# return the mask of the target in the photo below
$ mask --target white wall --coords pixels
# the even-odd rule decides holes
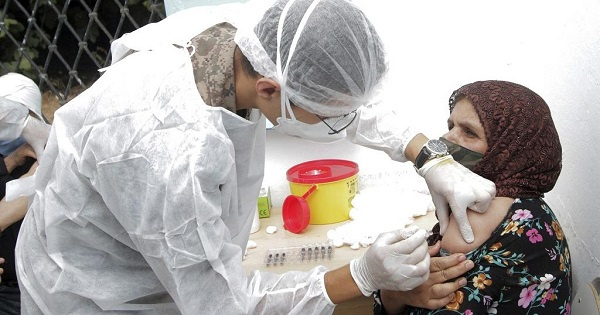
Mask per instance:
[[[555,189],[548,194],[546,199],[557,215],[569,241],[574,269],[575,288],[600,275],[600,238],[597,227],[600,214],[597,204],[600,188],[600,131],[597,123],[600,119],[600,0],[549,1],[533,0],[483,1],[479,0],[395,1],[392,8],[387,6],[392,2],[381,0],[355,0],[372,19],[387,45],[390,56],[390,79],[392,96],[418,123],[424,133],[436,137],[445,131],[448,97],[454,89],[472,81],[490,79],[508,80],[525,85],[540,94],[550,106],[563,146],[563,170]],[[358,161],[363,178],[372,179],[380,178],[382,173],[395,174],[409,174],[406,164],[390,163],[385,155],[344,142],[337,143],[332,146],[308,144],[300,139],[291,143],[272,132],[268,131],[266,182],[274,188],[274,202],[279,205],[286,192],[285,170],[296,163],[317,158],[346,158]]]
[[[169,15],[181,10],[197,6],[212,6],[231,3],[240,2],[245,2],[248,0],[164,0],[166,14]]]

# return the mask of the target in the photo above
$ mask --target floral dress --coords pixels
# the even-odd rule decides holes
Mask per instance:
[[[541,198],[534,199],[516,199],[503,221],[482,246],[466,254],[467,258],[472,260],[475,265],[466,275],[467,285],[457,291],[454,299],[444,307],[433,311],[411,307],[405,309],[403,314],[570,314],[572,286],[572,278],[570,256],[568,246],[562,230],[553,212]],[[378,296],[375,295],[375,314],[386,314]]]

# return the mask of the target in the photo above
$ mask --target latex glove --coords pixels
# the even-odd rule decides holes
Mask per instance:
[[[450,207],[453,215],[459,226],[461,234],[467,243],[472,243],[474,240],[473,232],[466,213],[467,208],[480,213],[487,211],[488,207],[496,192],[494,183],[472,172],[454,160],[450,154],[443,157],[432,160],[428,162],[419,170],[419,174],[424,178],[430,191],[436,209],[436,213],[440,226],[440,234],[444,235],[449,223],[449,213],[448,204]]]
[[[365,296],[370,296],[376,289],[383,289],[399,291],[411,290],[424,282],[428,279],[430,258],[426,241],[427,234],[425,230],[407,229],[401,229],[394,231],[380,234],[376,240],[362,257],[352,260],[350,264],[350,272],[356,284]]]
[[[51,126],[40,120],[32,116],[28,116],[24,123],[22,135],[25,141],[33,147],[36,155],[37,160],[40,161],[43,154],[44,149],[50,133]]]

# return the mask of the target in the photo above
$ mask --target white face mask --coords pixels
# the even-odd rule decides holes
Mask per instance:
[[[284,134],[299,137],[316,142],[320,142],[325,143],[338,141],[346,137],[346,132],[344,130],[336,134],[330,134],[330,130],[325,123],[321,122],[314,124],[309,124],[296,120],[279,117],[277,120],[278,124],[272,128]]]
[[[332,133],[330,128],[323,121],[313,124],[308,124],[297,120],[289,105],[289,101],[285,101],[285,106],[282,105],[282,117],[277,118],[277,124],[272,128],[279,132],[292,136],[300,137],[309,140],[317,142],[334,142],[346,138],[346,131],[344,130],[337,133]],[[286,110],[288,111],[291,118],[286,118]]]

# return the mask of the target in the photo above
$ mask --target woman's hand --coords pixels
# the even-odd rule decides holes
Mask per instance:
[[[0,257],[0,264],[3,264],[5,262],[4,258]],[[3,268],[0,268],[0,275],[4,274],[3,273]],[[1,276],[0,279],[0,283],[2,282],[1,280]]]
[[[21,178],[28,177],[33,175],[37,169],[39,164],[38,161],[35,161],[31,166],[27,173],[26,173],[21,176]]]
[[[431,256],[429,279],[421,285],[410,291],[391,291],[381,290],[381,299],[385,309],[388,314],[394,314],[399,312],[407,305],[433,310],[442,307],[450,302],[454,296],[454,292],[459,289],[467,283],[466,279],[462,277],[450,282],[447,282],[464,274],[474,266],[473,262],[466,259],[465,254],[455,254],[445,257],[432,257],[439,252],[440,247],[439,242],[429,248],[429,252]]]
[[[25,164],[28,157],[36,159],[36,155],[33,149],[29,144],[25,143],[5,157],[4,160],[7,170],[10,173],[17,167]]]

